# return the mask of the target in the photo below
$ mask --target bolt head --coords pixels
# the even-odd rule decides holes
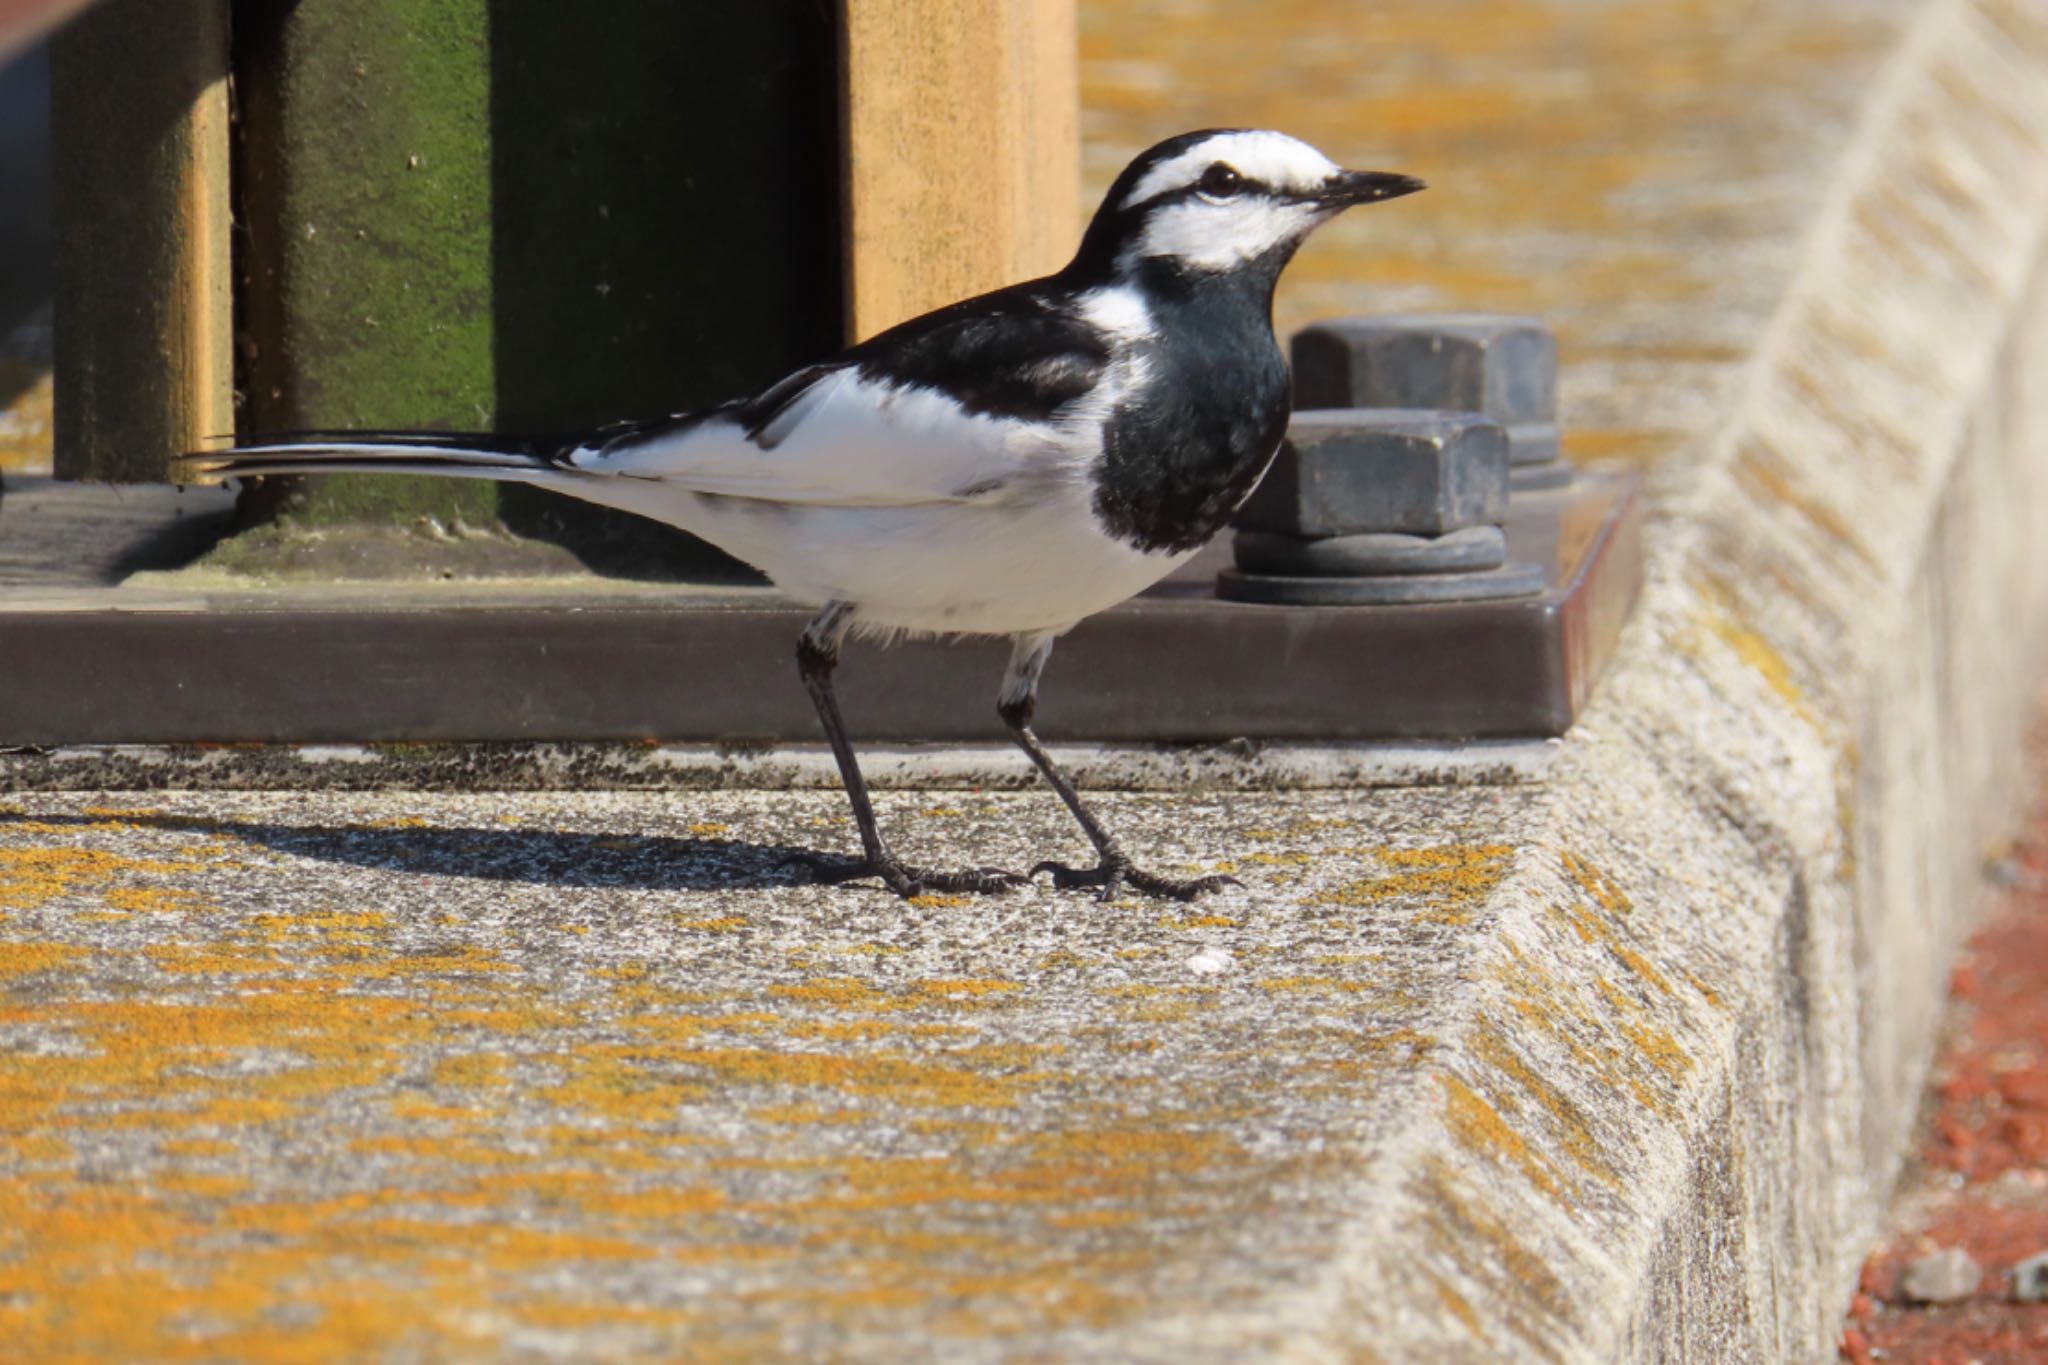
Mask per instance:
[[[1292,346],[1296,404],[1302,408],[1434,408],[1481,413],[1504,425],[1553,422],[1556,417],[1557,351],[1554,332],[1538,318],[1512,315],[1448,313],[1341,319],[1315,324],[1296,334]]]
[[[1235,517],[1238,527],[1302,537],[1329,537],[1384,531],[1433,536],[1471,526],[1499,524],[1506,516],[1508,493],[1508,443],[1502,427],[1471,412],[1347,409],[1296,412],[1276,462]]]

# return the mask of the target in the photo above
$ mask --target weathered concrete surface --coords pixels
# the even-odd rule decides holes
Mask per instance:
[[[498,743],[494,744],[252,745],[87,745],[0,753],[0,786],[12,791],[165,790],[510,791],[772,789],[843,789],[835,761],[826,745],[739,747],[696,745]],[[1050,749],[1062,769],[1085,788],[1133,791],[1299,790],[1409,786],[1510,786],[1540,780],[1562,746],[1554,739],[1447,743],[1409,742],[1303,744],[1247,741],[1209,745],[1057,744]],[[861,767],[870,786],[886,790],[1037,790],[1043,780],[1016,746],[876,745],[860,746]]]
[[[0,1328],[34,1357],[733,1357],[1512,1360],[1820,1360],[1906,1138],[1950,953],[1976,902],[1975,865],[2018,789],[2018,734],[2039,657],[2044,409],[2025,381],[2048,360],[2048,304],[2034,284],[2048,212],[2048,8],[2034,1],[1444,5],[1375,5],[1350,43],[1321,5],[1222,6],[1201,23],[1133,3],[1085,15],[1094,144],[1110,162],[1160,129],[1232,121],[1289,126],[1356,162],[1361,126],[1387,130],[1390,165],[1451,184],[1435,217],[1355,214],[1305,256],[1287,310],[1460,306],[1552,312],[1564,326],[1566,418],[1578,452],[1643,464],[1661,495],[1648,593],[1600,698],[1536,784],[1449,789],[1105,796],[1104,813],[1165,869],[1233,864],[1248,886],[1191,910],[1031,892],[965,905],[787,885],[783,849],[849,838],[831,792],[588,796],[226,795],[17,795],[0,835]],[[914,853],[1011,864],[1079,850],[1048,797],[945,793],[884,801]]]
[[[82,796],[44,797],[0,822],[6,1006],[0,1013],[0,1321],[26,1357],[153,1358],[185,1351],[246,1360],[384,1349],[425,1358],[498,1351],[578,1359],[679,1350],[720,1360],[840,1353],[896,1360],[924,1333],[940,1358],[1020,1348],[1076,1356],[1198,1331],[1187,1304],[1245,1305],[1318,1274],[1381,1171],[1356,1157],[1438,1100],[1436,1076],[1412,1065],[1460,1015],[1486,898],[1530,834],[1493,790],[1396,793],[1366,821],[1352,793],[1234,799],[1106,797],[1104,811],[1163,867],[1235,868],[1256,890],[1192,907],[1096,903],[1045,889],[985,902],[797,888],[777,863],[791,849],[848,841],[836,793],[417,797],[182,795],[124,812]],[[907,847],[1021,864],[1082,849],[1049,796],[949,797],[891,804]]]
[[[1375,304],[1541,311],[1562,325],[1567,439],[1576,455],[1641,463],[1661,497],[1645,601],[1625,651],[1538,797],[1542,833],[1502,885],[1462,1030],[1430,1055],[1447,1089],[1443,1112],[1372,1152],[1382,1178],[1316,1288],[1290,1301],[1304,1350],[1392,1358],[1824,1359],[1864,1241],[1898,1160],[1937,1015],[1942,966],[1972,908],[1974,866],[2017,789],[2016,740],[2040,657],[2044,419],[2025,377],[2040,372],[2048,15],[2040,4],[1783,5],[1637,5],[1400,10],[1373,26],[1381,50],[1242,111],[1249,123],[1300,113],[1342,89],[1348,118],[1388,117],[1387,163],[1453,186],[1452,224],[1417,245],[1389,215],[1356,214],[1334,227],[1383,262],[1338,286],[1304,253],[1314,306],[1338,308],[1411,269],[1413,291]],[[1126,62],[1102,125],[1182,118],[1191,91]],[[1311,50],[1309,33],[1249,22],[1224,82],[1275,52]],[[1500,1146],[1492,1170],[1451,1086],[1482,1096]],[[1627,1077],[1622,1062],[1656,1061],[1677,1102],[1666,1108]],[[1191,26],[1162,16],[1157,51],[1185,50]],[[1501,1180],[1523,1149],[1550,1167]],[[1431,159],[1493,171],[1462,182]],[[1450,1167],[1453,1197],[1419,1174]],[[1588,1157],[1622,1174],[1607,1191]],[[1487,80],[1512,68],[1512,97]]]

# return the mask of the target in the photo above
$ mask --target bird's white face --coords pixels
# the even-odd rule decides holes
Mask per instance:
[[[1273,131],[1229,131],[1210,136],[1150,168],[1117,205],[1120,210],[1143,212],[1143,226],[1123,255],[1127,264],[1138,258],[1168,257],[1199,270],[1225,270],[1275,249],[1294,245],[1322,222],[1355,203],[1386,195],[1362,194],[1350,187],[1350,174],[1305,142]]]

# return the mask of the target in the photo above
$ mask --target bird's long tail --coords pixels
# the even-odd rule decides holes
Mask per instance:
[[[172,480],[182,483],[215,483],[238,477],[319,473],[372,472],[521,481],[545,481],[577,473],[563,461],[573,443],[559,438],[467,433],[354,431],[292,433],[225,450],[187,453],[172,460]]]

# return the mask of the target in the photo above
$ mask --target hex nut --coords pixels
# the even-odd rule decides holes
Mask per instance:
[[[1303,537],[1348,536],[1372,531],[1434,536],[1476,525],[1498,525],[1507,513],[1508,449],[1504,429],[1488,419],[1466,412],[1352,409],[1297,412],[1272,467],[1236,516],[1236,526]]]
[[[1554,333],[1538,318],[1511,315],[1447,313],[1337,319],[1307,327],[1293,337],[1292,350],[1296,403],[1301,408],[1434,408],[1481,413],[1504,425],[1552,423],[1556,420],[1557,350]]]

